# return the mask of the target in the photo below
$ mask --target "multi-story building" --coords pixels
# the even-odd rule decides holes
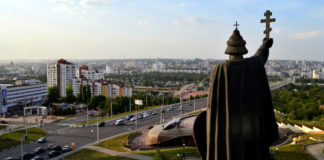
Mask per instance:
[[[0,94],[1,101],[0,106],[1,108],[0,113],[4,113],[8,111],[13,111],[21,108],[25,105],[41,105],[46,101],[46,97],[48,94],[47,84],[34,83],[32,83],[36,81],[31,81],[25,80],[27,81],[20,81],[15,84],[0,84],[1,90],[1,96]]]
[[[66,88],[69,83],[71,83],[72,79],[76,77],[75,66],[74,64],[67,61],[63,59],[59,59],[61,60],[58,60],[57,64],[49,65],[47,65],[47,82],[49,87],[54,86],[58,86],[59,92],[62,97],[66,96]]]
[[[96,80],[104,80],[104,73],[96,69],[91,69],[87,66],[86,65],[82,65],[79,69],[79,77],[82,78],[84,77],[85,78],[89,80],[95,81]]]

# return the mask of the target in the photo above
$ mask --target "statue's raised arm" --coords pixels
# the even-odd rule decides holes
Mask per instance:
[[[264,64],[265,64],[268,58],[269,54],[269,48],[271,48],[273,43],[273,39],[272,38],[266,39],[266,37],[263,41],[263,43],[256,52],[255,55],[255,56],[259,56],[262,57],[262,58],[264,62]]]

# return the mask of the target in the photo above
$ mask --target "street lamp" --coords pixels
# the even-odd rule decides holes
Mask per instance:
[[[177,153],[178,160],[180,160],[180,155],[181,154]]]
[[[183,141],[183,159],[185,156],[185,141]]]

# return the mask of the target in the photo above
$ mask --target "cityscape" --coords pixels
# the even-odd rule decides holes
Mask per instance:
[[[324,2],[306,3],[302,1],[289,0],[285,2],[232,0],[224,2],[186,1],[148,1],[136,0],[132,1],[118,0],[20,0],[6,1],[0,2],[5,11],[0,11],[2,25],[0,33],[2,39],[0,49],[1,54],[0,67],[0,159],[11,160],[181,160],[237,159],[306,160],[324,159],[324,91],[323,21]],[[300,16],[299,20],[291,15]]]

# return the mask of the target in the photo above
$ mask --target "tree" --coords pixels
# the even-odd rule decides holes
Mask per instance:
[[[68,86],[66,88],[66,102],[69,103],[73,103],[75,100],[75,98],[73,94],[73,89],[71,85],[72,84],[68,84]]]
[[[59,97],[60,97],[59,94],[59,90],[57,86],[51,86],[53,87],[48,87],[48,95],[49,101],[50,103],[57,102]]]
[[[95,109],[99,106],[103,104],[101,103],[106,101],[106,97],[104,96],[95,96],[90,99],[90,103],[89,104],[90,108]],[[100,108],[104,107],[105,106],[101,106]]]

